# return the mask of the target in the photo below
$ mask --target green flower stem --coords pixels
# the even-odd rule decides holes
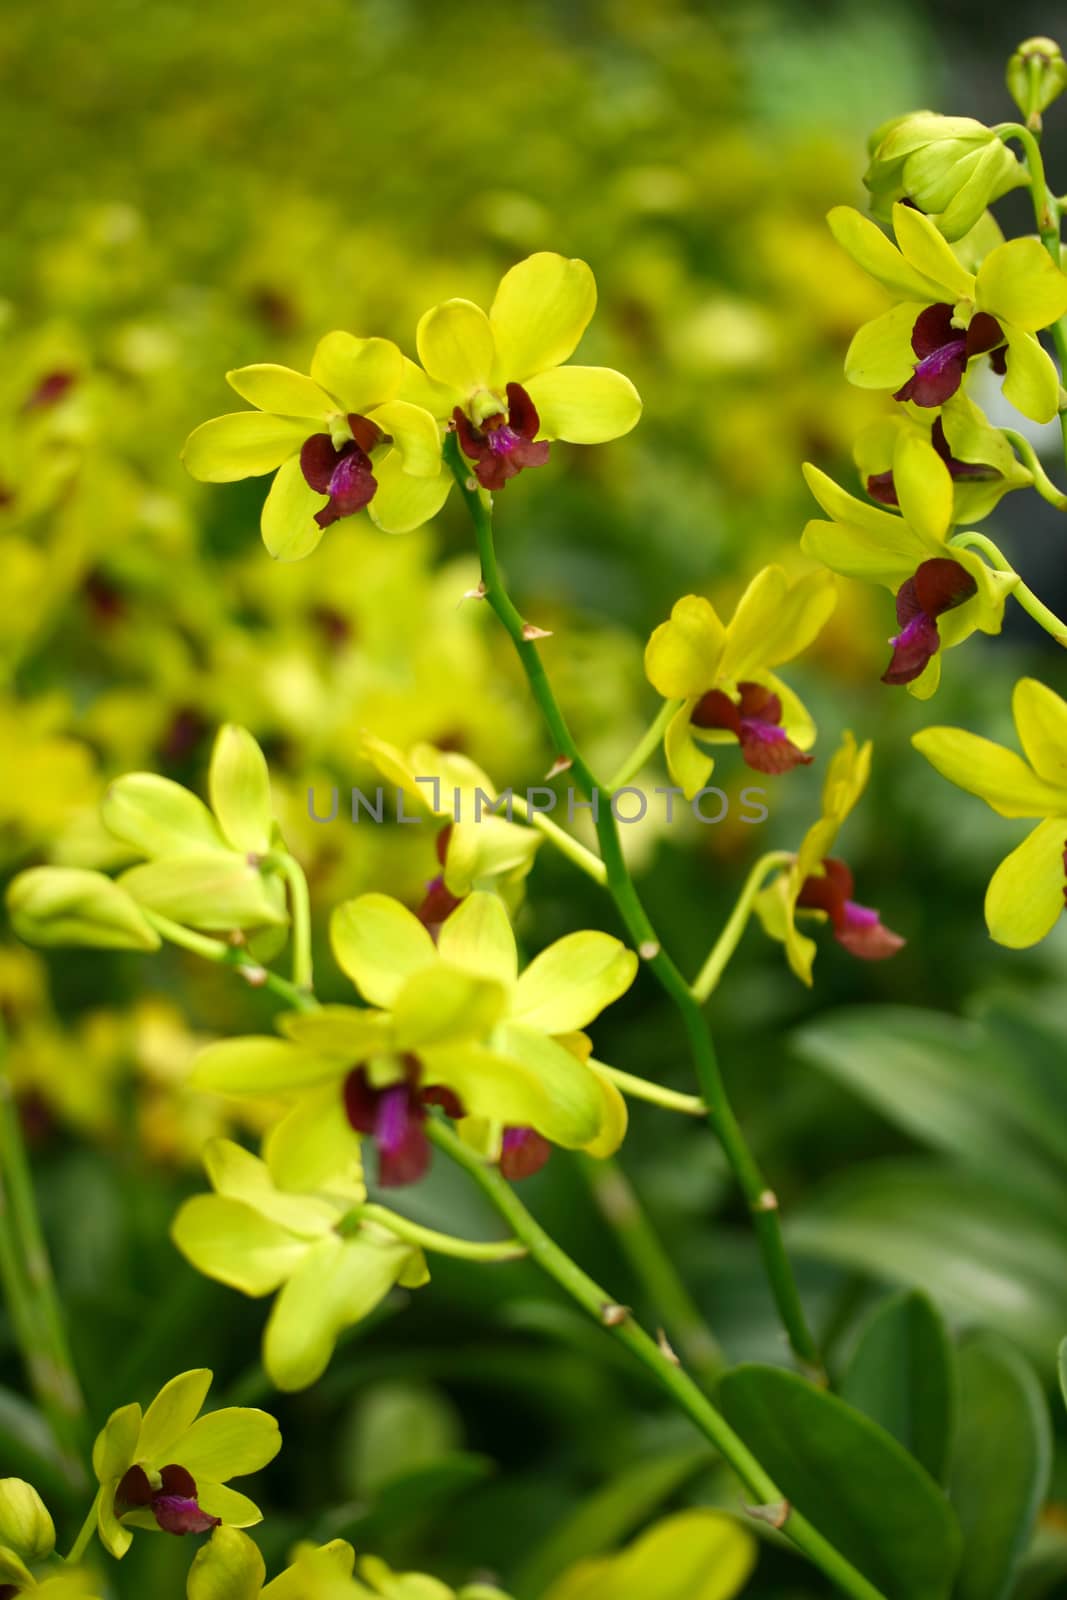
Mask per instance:
[[[6,1039],[0,1027],[0,1273],[20,1351],[33,1389],[49,1422],[61,1454],[63,1471],[72,1488],[81,1489],[88,1481],[82,1459],[88,1442],[88,1419],[81,1388],[73,1362],[62,1309],[40,1221],[30,1168],[11,1082],[6,1069]]]
[[[708,1108],[700,1097],[679,1092],[600,1062],[596,1062],[597,1068],[601,1075],[609,1079],[626,1096],[686,1115],[703,1118],[708,1115]]]
[[[777,1201],[749,1148],[727,1096],[707,1022],[681,971],[664,951],[635,888],[624,859],[617,823],[611,808],[611,793],[596,779],[574,741],[552,689],[534,641],[538,633],[527,626],[511,599],[497,565],[491,515],[461,455],[454,433],[445,440],[445,454],[474,525],[486,598],[511,638],[558,755],[566,760],[583,795],[594,804],[594,821],[607,876],[607,888],[639,954],[673,1002],[684,1023],[707,1113],[750,1209],[775,1303],[795,1354],[805,1365],[822,1372],[817,1346],[807,1324],[791,1265],[784,1247]]]
[[[1036,226],[1042,242],[1057,268],[1062,269],[1062,252],[1060,222],[1060,205],[1048,186],[1037,132],[1021,124],[1005,123],[992,129],[1003,142],[1015,140],[1022,146],[1030,179],[1030,187]],[[1061,318],[1050,330],[1060,367],[1061,383],[1067,382],[1067,318]],[[1067,400],[1061,386],[1061,401],[1059,412],[1065,453],[1067,457]]]
[[[463,1260],[485,1263],[513,1261],[524,1258],[528,1252],[526,1246],[516,1239],[482,1242],[464,1240],[426,1227],[385,1207],[367,1202],[353,1209],[340,1223],[338,1231],[345,1236],[357,1233],[363,1220],[376,1222],[399,1238],[424,1250]]]
[[[1007,428],[999,430],[1013,447],[1033,476],[1035,489],[1046,501],[1060,511],[1067,511],[1067,494],[1059,490],[1048,476],[1043,467],[1032,444],[1024,435]]]
[[[838,1588],[856,1600],[885,1600],[884,1596],[836,1550],[800,1513],[786,1506],[777,1486],[697,1385],[612,1297],[581,1269],[541,1227],[496,1168],[489,1166],[442,1121],[431,1117],[425,1126],[432,1141],[470,1174],[518,1238],[526,1245],[531,1259],[641,1363],[734,1469],[752,1500],[762,1506],[781,1505],[786,1516],[781,1530]]]
[[[671,719],[683,703],[679,698],[666,701],[647,731],[632,753],[610,780],[607,787],[613,791],[623,787],[643,768],[659,747]]]
[[[94,1499],[75,1541],[67,1555],[64,1559],[66,1563],[72,1565],[80,1561],[89,1545],[97,1529],[98,1524],[97,1517],[99,1502],[104,1490],[101,1487]]]
[[[692,985],[692,993],[701,1002],[705,1002],[717,986],[728,963],[736,950],[751,915],[756,897],[762,888],[766,878],[772,870],[789,865],[795,857],[789,852],[777,851],[765,854],[756,861],[751,869],[729,918]]]
[[[634,1187],[617,1160],[581,1156],[578,1161],[599,1210],[610,1225],[650,1306],[654,1307],[667,1339],[676,1345],[682,1361],[706,1386],[715,1382],[726,1366],[723,1353],[647,1214]]]
[[[267,871],[274,870],[285,879],[288,896],[292,927],[292,979],[297,988],[311,992],[313,988],[313,975],[311,941],[311,907],[306,877],[298,861],[286,851],[277,851],[265,857],[262,864]]]
[[[1067,647],[1067,624],[1047,607],[1020,578],[1012,593],[1015,600],[1059,645]],[[991,566],[998,571],[1018,575],[1011,563],[995,543],[986,536],[971,531],[952,536],[948,542],[950,546],[977,550],[985,556]]]
[[[307,989],[300,987],[256,963],[247,951],[187,928],[157,913],[143,910],[146,919],[165,940],[215,963],[235,969],[251,986],[265,988],[298,1010],[317,1010],[317,1002]]]
[[[544,814],[535,810],[532,814],[521,796],[511,795],[512,810],[548,838],[562,854],[587,875],[602,886],[608,881],[603,861]]]

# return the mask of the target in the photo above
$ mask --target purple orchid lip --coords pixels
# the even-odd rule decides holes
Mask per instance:
[[[343,1086],[344,1107],[350,1127],[374,1140],[378,1159],[377,1180],[380,1187],[399,1187],[418,1181],[429,1168],[432,1151],[424,1126],[428,1106],[438,1104],[450,1117],[458,1119],[464,1115],[462,1104],[452,1091],[437,1085],[421,1088],[422,1065],[416,1056],[404,1056],[405,1078],[380,1088],[371,1085],[366,1066],[356,1066],[348,1073]]]
[[[160,1488],[153,1489],[146,1472],[139,1464],[130,1467],[121,1480],[115,1494],[115,1514],[120,1517],[133,1510],[149,1509],[161,1530],[177,1535],[206,1532],[221,1525],[221,1519],[202,1510],[198,1503],[196,1480],[185,1468],[177,1464],[171,1464],[163,1467],[160,1473]]]
[[[369,453],[386,438],[376,424],[357,414],[350,414],[347,420],[353,437],[338,448],[328,433],[314,434],[307,439],[300,452],[301,471],[310,488],[329,497],[327,505],[314,515],[316,523],[324,529],[341,518],[356,514],[370,503],[378,487]]]
[[[506,387],[507,413],[502,411],[487,417],[481,427],[475,425],[459,406],[454,409],[453,420],[462,453],[475,464],[475,474],[481,486],[491,491],[501,488],[523,469],[544,465],[549,459],[549,442],[536,440],[540,419],[536,407],[525,389],[517,383],[508,383]]]
[[[997,469],[985,463],[973,463],[960,460],[953,456],[945,434],[942,419],[939,415],[934,421],[931,430],[930,441],[934,449],[946,466],[953,480],[993,481],[1003,476]],[[899,507],[899,501],[892,469],[867,476],[866,489],[871,498],[886,506]]]
[[[510,455],[521,443],[521,437],[508,423],[502,423],[488,432],[487,440],[488,446],[492,453]]]
[[[796,903],[798,909],[821,910],[829,917],[836,941],[856,958],[871,961],[888,959],[904,946],[906,941],[883,924],[877,911],[852,900],[854,885],[853,875],[847,864],[837,858],[827,858],[822,861],[823,876],[810,875],[802,886]]]
[[[910,401],[922,407],[942,406],[959,388],[969,360],[994,350],[1005,342],[999,322],[987,313],[981,312],[975,314],[966,330],[953,326],[954,307],[945,303],[936,303],[924,309],[916,318],[911,337],[912,350],[918,359],[911,378],[893,395],[898,401]]]
[[[712,690],[703,696],[691,713],[691,725],[697,729],[721,729],[732,733],[737,737],[743,759],[753,769],[771,775],[782,774],[800,764],[810,764],[813,758],[800,750],[789,738],[781,724],[783,715],[780,697],[762,684],[741,681],[738,685],[738,698],[736,702],[722,690]]]
[[[940,615],[966,602],[977,592],[977,582],[960,563],[948,558],[933,558],[920,564],[913,577],[902,585],[896,596],[896,610],[901,632],[890,640],[894,653],[881,681],[891,685],[904,685],[917,679],[941,646],[937,622]]]

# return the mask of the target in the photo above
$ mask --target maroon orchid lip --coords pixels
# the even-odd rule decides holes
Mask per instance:
[[[64,398],[77,381],[74,373],[65,370],[57,369],[44,375],[24,403],[23,409],[27,412],[51,407]]]
[[[922,407],[936,407],[945,403],[959,388],[968,363],[973,358],[993,351],[1004,343],[1003,331],[995,318],[984,312],[976,313],[966,330],[953,327],[953,308],[950,304],[938,303],[924,309],[916,319],[911,336],[912,349],[918,358],[912,377],[893,395],[898,401],[910,401]]]
[[[428,1106],[437,1105],[455,1120],[464,1115],[464,1108],[456,1095],[442,1086],[420,1087],[421,1065],[413,1054],[404,1057],[405,1078],[382,1088],[371,1086],[366,1066],[353,1067],[345,1079],[343,1093],[346,1116],[353,1129],[374,1139],[378,1159],[377,1183],[381,1187],[399,1187],[418,1181],[429,1168],[432,1149],[424,1128]]]
[[[535,440],[540,427],[539,414],[526,390],[515,382],[506,385],[507,411],[493,414],[478,428],[460,407],[455,408],[453,418],[460,446],[465,456],[475,464],[475,474],[481,486],[491,491],[501,488],[522,469],[544,465],[549,460],[549,442]]]
[[[938,616],[968,601],[977,591],[977,581],[957,562],[948,558],[933,558],[920,565],[915,574],[902,585],[896,596],[896,614],[902,631],[891,640],[893,655],[881,681],[891,685],[903,685],[916,680],[939,649],[941,643],[937,623]]]
[[[953,456],[947,441],[941,416],[935,419],[931,431],[931,444],[948,469],[950,476],[953,480],[992,481],[1003,477],[998,470],[984,463],[972,463],[961,461]],[[886,506],[899,507],[899,501],[892,470],[869,475],[866,480],[867,491],[871,498]]]
[[[542,1169],[549,1159],[552,1151],[549,1141],[530,1127],[507,1127],[503,1133],[499,1167],[501,1174],[510,1181],[518,1181],[533,1175]]]
[[[310,488],[329,497],[327,505],[315,515],[315,522],[324,529],[342,518],[357,513],[370,503],[378,487],[369,454],[386,437],[373,421],[356,414],[350,414],[347,419],[353,437],[338,449],[327,432],[308,437],[300,452],[301,471]]]
[[[161,1530],[177,1535],[207,1532],[221,1524],[221,1519],[206,1513],[198,1505],[196,1480],[186,1469],[175,1463],[161,1469],[159,1489],[153,1489],[144,1469],[138,1465],[130,1467],[118,1485],[115,1497],[115,1514],[120,1517],[133,1510],[149,1509]]]
[[[713,690],[703,696],[694,709],[689,720],[696,729],[720,729],[731,732],[737,737],[743,759],[755,770],[771,775],[781,774],[801,764],[810,764],[813,758],[800,750],[787,736],[782,726],[782,709],[780,697],[764,686],[753,682],[738,683],[739,698],[736,702],[722,690]]]
[[[854,881],[852,872],[844,862],[835,858],[826,858],[822,863],[825,876],[810,876],[806,878],[796,902],[798,909],[820,910],[828,914],[836,941],[851,954],[859,959],[871,961],[889,959],[907,942],[882,924],[878,911],[853,901]]]

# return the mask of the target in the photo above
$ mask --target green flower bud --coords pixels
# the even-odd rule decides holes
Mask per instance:
[[[1055,100],[1067,86],[1067,64],[1057,43],[1050,38],[1037,36],[1024,41],[1009,59],[1006,74],[1007,87],[1029,126],[1039,128],[1042,111]]]
[[[286,925],[287,919],[284,886],[280,879],[266,879],[254,863],[229,850],[201,854],[164,857],[130,869],[122,876],[119,886],[144,908],[195,929],[213,932]]]
[[[957,241],[973,228],[991,203],[1011,189],[1028,182],[1024,167],[991,129],[971,118],[945,117],[928,111],[908,114],[883,125],[872,137],[871,159],[864,181],[871,194],[871,212],[883,221],[890,221],[893,203],[908,199],[931,218],[948,241]]]
[[[37,1492],[29,1483],[17,1478],[0,1479],[0,1545],[7,1547],[28,1563],[36,1563],[51,1555],[55,1542],[55,1531],[52,1518]]]
[[[37,867],[19,874],[8,888],[6,902],[15,933],[27,943],[44,946],[79,945],[101,948],[156,950],[161,940],[134,900],[122,887],[101,873],[82,869],[58,867]]]

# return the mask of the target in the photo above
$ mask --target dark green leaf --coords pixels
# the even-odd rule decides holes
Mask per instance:
[[[873,1163],[829,1184],[794,1215],[787,1233],[792,1248],[885,1280],[923,1289],[949,1314],[992,1326],[1024,1347],[1036,1362],[1047,1369],[1067,1321],[1067,1236],[1037,1208],[996,1190],[973,1174],[922,1161]]]
[[[955,1592],[956,1600],[1007,1600],[1018,1564],[1028,1545],[1046,1491],[1051,1461],[1051,1435],[1046,1403],[1038,1381],[1024,1359],[1005,1341],[983,1334],[966,1341],[959,1350],[960,1399],[958,1437],[951,1470],[950,1493],[964,1536],[963,1558]]]
[[[72,1488],[70,1477],[51,1431],[40,1412],[20,1395],[6,1388],[0,1388],[0,1467],[4,1475],[23,1477],[32,1482],[39,1492],[53,1502],[76,1499],[81,1491]]]
[[[457,1451],[421,1468],[393,1479],[385,1486],[369,1508],[363,1508],[330,1522],[327,1537],[347,1537],[363,1547],[371,1547],[388,1539],[411,1536],[416,1527],[442,1514],[448,1504],[491,1477],[496,1468],[492,1459],[475,1453]]]
[[[773,1367],[743,1366],[726,1375],[719,1386],[720,1404],[727,1418],[791,1502],[891,1600],[946,1600],[959,1558],[960,1534],[947,1499],[922,1467],[887,1432],[842,1401],[792,1373]]]
[[[943,1483],[948,1463],[955,1409],[954,1353],[939,1312],[924,1294],[906,1291],[882,1302],[864,1327],[841,1386],[841,1397],[890,1432],[936,1480]]]
[[[376,1384],[359,1397],[343,1429],[340,1454],[339,1487],[354,1497],[371,1496],[385,1489],[390,1482],[420,1471],[459,1451],[462,1443],[462,1427],[454,1408],[441,1390],[430,1384],[395,1380]]]
[[[837,1011],[799,1029],[792,1041],[799,1054],[852,1089],[895,1124],[925,1144],[948,1152],[1019,1192],[1062,1200],[1067,1190],[1067,1148],[1063,1142],[1061,1109],[1043,1094],[1040,1083],[1021,1078],[1014,1065],[1016,1055],[978,1023],[919,1008],[867,1007]]]

